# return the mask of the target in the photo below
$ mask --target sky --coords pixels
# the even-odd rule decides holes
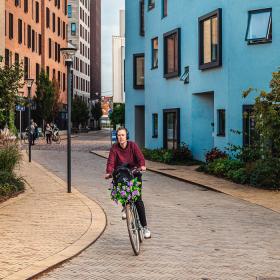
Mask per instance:
[[[102,90],[101,88],[102,95],[112,95],[112,35],[119,35],[119,10],[124,9],[125,7],[125,0],[101,0],[101,70]]]

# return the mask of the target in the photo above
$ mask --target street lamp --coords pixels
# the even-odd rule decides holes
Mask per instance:
[[[71,91],[71,65],[72,67],[74,57],[77,50],[75,47],[69,47],[65,48],[61,48],[60,50],[64,58],[66,66],[67,66],[67,116],[68,120],[67,135],[67,187],[68,193],[71,193],[71,108],[72,104]]]
[[[34,80],[35,79],[29,78],[25,78],[25,81],[27,85],[28,91],[28,125],[29,129],[28,133],[29,145],[29,162],[31,162],[31,90]]]

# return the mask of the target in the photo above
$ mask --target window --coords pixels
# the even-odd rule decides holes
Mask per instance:
[[[20,19],[18,19],[18,43],[21,44],[22,42],[22,20]]]
[[[59,16],[57,19],[57,25],[58,29],[57,27],[58,36],[62,35],[61,34],[61,22]]]
[[[176,149],[179,147],[180,141],[180,111],[179,107],[174,109],[164,109],[163,112],[163,130],[164,136],[163,134],[164,144],[164,148],[171,149]]]
[[[257,137],[255,127],[255,123],[254,112],[253,110],[254,106],[252,105],[243,105],[243,145],[245,146],[249,146],[253,145]]]
[[[156,114],[152,114],[152,136],[153,138],[157,138],[158,136],[158,114],[154,113]]]
[[[28,57],[24,57],[24,79],[30,78],[29,77],[29,61]]]
[[[162,18],[167,16],[167,10],[168,0],[162,0]]]
[[[40,56],[42,53],[42,35],[40,34],[38,34],[38,52]]]
[[[63,91],[65,91],[66,87],[66,76],[64,72],[63,74]]]
[[[76,35],[76,23],[71,23],[71,35]]]
[[[170,78],[180,76],[180,28],[178,28],[163,35],[164,39],[164,77],[166,78]]]
[[[39,2],[36,1],[36,11],[35,18],[37,24],[39,21]]]
[[[68,10],[67,0],[64,0],[64,14],[67,15],[67,8]]]
[[[10,64],[10,53],[8,49],[5,49],[5,66],[9,66]]]
[[[35,32],[36,31],[32,30],[32,39],[31,43],[32,47],[32,52],[36,51],[35,50]]]
[[[55,14],[54,12],[52,15],[52,28],[53,26],[52,31],[55,32],[56,28]]]
[[[17,53],[15,53],[15,64],[17,64],[18,66],[19,62],[19,54]]]
[[[9,39],[13,39],[13,14],[9,13]]]
[[[152,38],[152,69],[158,68],[158,38],[154,38],[153,40]]]
[[[206,15],[199,18],[199,69],[202,70],[218,67],[222,65],[222,9],[218,9]]]
[[[55,52],[54,53],[55,57],[55,61],[57,61],[58,57],[57,58],[58,50],[58,45],[56,41],[55,44]]]
[[[155,0],[148,0],[148,10],[150,10],[154,8],[155,6]]]
[[[28,13],[28,0],[24,0],[24,12],[27,13]]]
[[[39,78],[40,70],[40,66],[37,62],[36,64],[36,82]]]
[[[31,48],[31,27],[29,24],[27,27],[27,47],[30,48]]]
[[[140,10],[139,15],[140,31],[140,36],[144,36],[145,34],[145,28],[144,13],[145,13],[144,10],[144,0],[141,0],[139,3],[139,12]]]
[[[67,6],[68,18],[72,18],[72,5],[68,4],[70,5]]]
[[[217,121],[218,125],[217,130],[217,136],[225,136],[225,110],[223,109],[218,109],[217,112]]]
[[[267,43],[272,42],[272,10],[271,8],[269,9],[263,9],[259,10],[251,11],[248,12],[248,23],[246,35],[246,41],[250,44]]]
[[[137,89],[144,89],[144,54],[135,54],[133,59],[134,63],[134,84],[134,88]]]
[[[52,43],[50,38],[48,39],[49,43],[48,46],[49,44],[49,58],[53,57],[52,56]]]
[[[65,38],[65,22],[63,22],[63,27],[62,34],[64,40]]]
[[[20,2],[19,0],[15,0],[15,6],[19,6]]]
[[[48,65],[46,68],[47,77],[48,76],[49,78],[49,75],[50,69]]]
[[[46,8],[46,27],[49,28],[50,28],[50,12],[49,8]]]

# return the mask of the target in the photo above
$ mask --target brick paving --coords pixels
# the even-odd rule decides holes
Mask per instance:
[[[105,211],[108,219],[108,225],[104,233],[95,244],[87,249],[75,258],[39,278],[52,280],[59,279],[147,279],[158,280],[181,279],[196,280],[200,279],[221,280],[251,280],[280,277],[280,238],[279,234],[280,218],[278,213],[251,203],[220,193],[212,191],[151,172],[147,172],[144,176],[144,199],[146,206],[149,225],[152,231],[152,239],[144,242],[140,256],[135,257],[130,246],[125,222],[121,221],[120,207],[116,207],[109,199],[107,188],[109,183],[103,179],[106,160],[87,152],[89,147],[85,145],[85,150],[73,151],[73,182],[83,194],[98,201]],[[33,152],[33,156],[36,160],[58,176],[65,180],[66,160],[65,152],[37,150]]]
[[[27,163],[25,159],[18,172],[27,182],[26,192],[1,204],[0,205],[0,246],[1,250],[0,259],[0,279],[25,279],[43,270],[76,254],[89,245],[101,233],[105,226],[105,217],[100,207],[95,203],[79,193],[74,188],[71,194],[66,194],[66,185],[57,177],[47,172],[35,163]]]

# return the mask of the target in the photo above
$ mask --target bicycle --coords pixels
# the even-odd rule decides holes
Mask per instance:
[[[140,254],[140,243],[142,243],[144,239],[144,230],[141,224],[136,206],[134,200],[131,200],[123,205],[126,216],[127,227],[130,241],[133,251],[136,256]],[[136,169],[131,170],[127,167],[121,166],[113,173],[113,191],[117,189],[115,186],[119,183],[124,183],[126,184],[136,177],[141,174],[140,170]]]

